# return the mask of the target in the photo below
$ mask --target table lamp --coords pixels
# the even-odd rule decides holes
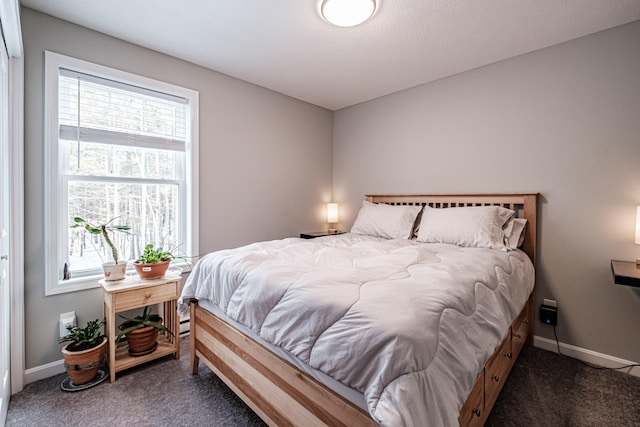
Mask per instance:
[[[334,234],[338,232],[336,226],[339,220],[338,217],[338,203],[327,203],[327,215],[328,231],[330,234]]]

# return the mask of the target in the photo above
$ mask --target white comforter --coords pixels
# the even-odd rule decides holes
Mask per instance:
[[[347,234],[309,240],[295,238],[259,243],[209,254],[195,266],[183,290],[180,309],[185,311],[189,299],[208,300],[217,305],[233,319],[251,329],[262,338],[288,351],[310,366],[363,393],[372,417],[383,426],[457,425],[457,417],[480,369],[504,337],[508,327],[524,305],[534,285],[534,269],[528,257],[522,251],[504,252],[489,249],[463,248],[454,245],[416,243],[409,240],[389,240]]]

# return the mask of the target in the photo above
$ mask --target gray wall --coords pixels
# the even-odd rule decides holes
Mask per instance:
[[[537,270],[537,299],[555,298],[559,308],[558,336],[562,342],[630,360],[640,361],[640,290],[613,284],[610,268],[610,259],[634,260],[640,253],[640,246],[633,244],[636,205],[640,205],[640,21],[528,54],[334,112],[334,197],[341,205],[342,229],[349,229],[365,193],[425,193],[540,192],[539,263]],[[552,328],[536,322],[536,335],[553,338]]]
[[[45,49],[200,91],[200,251],[205,252],[261,240],[278,238],[324,227],[322,203],[330,200],[333,188],[336,201],[341,202],[341,229],[349,229],[364,193],[542,192],[539,238],[538,298],[557,298],[560,311],[558,332],[560,341],[630,360],[640,360],[640,291],[612,284],[609,262],[612,258],[633,260],[640,252],[633,242],[635,207],[640,201],[640,26],[638,22],[505,61],[332,113],[259,87],[23,8],[22,19],[25,56],[25,264],[26,368],[32,368],[60,359],[57,323],[59,313],[75,310],[81,322],[101,316],[101,293],[98,289],[44,298],[43,250],[43,74]],[[552,339],[552,330],[537,323],[536,334]]]
[[[43,244],[44,193],[43,86],[44,51],[48,50],[196,90],[200,92],[200,253],[262,240],[286,237],[326,227],[323,217],[324,202],[330,201],[332,189],[332,112],[204,68],[79,27],[26,8],[21,8],[25,55],[25,262],[26,368],[31,368],[61,359],[57,322],[59,313],[76,310],[80,323],[102,316],[101,291],[97,289],[48,297],[44,297]]]

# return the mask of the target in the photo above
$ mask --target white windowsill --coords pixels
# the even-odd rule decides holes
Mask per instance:
[[[59,280],[55,289],[51,289],[45,294],[48,296],[85,290],[96,288],[100,286],[99,281],[105,277],[101,274],[94,274],[96,275],[91,275],[73,278],[66,280]],[[170,264],[170,268],[180,268],[182,271],[182,275],[191,272],[191,264],[184,262],[177,262]],[[131,263],[129,263],[129,267],[126,272],[126,276],[135,276],[136,272]]]

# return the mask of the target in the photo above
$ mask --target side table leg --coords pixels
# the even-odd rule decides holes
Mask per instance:
[[[180,356],[180,352],[179,333],[180,335],[179,319],[177,313],[177,300],[173,299],[164,303],[164,316],[166,320],[166,325],[169,330],[175,335],[172,336],[165,332],[165,335],[169,342],[174,346],[175,354],[175,359],[179,360]]]
[[[178,360],[180,359],[180,319],[177,310],[177,300],[173,299],[171,303],[172,316],[174,320],[174,332],[175,336],[174,338],[176,350],[175,359]]]
[[[111,306],[113,304],[109,304],[105,301],[104,307],[105,319],[106,323],[105,326],[105,331],[108,341],[108,361],[110,378],[110,382],[114,383],[116,378],[115,377],[116,373],[115,368],[115,351],[117,343],[115,343],[115,314]]]

